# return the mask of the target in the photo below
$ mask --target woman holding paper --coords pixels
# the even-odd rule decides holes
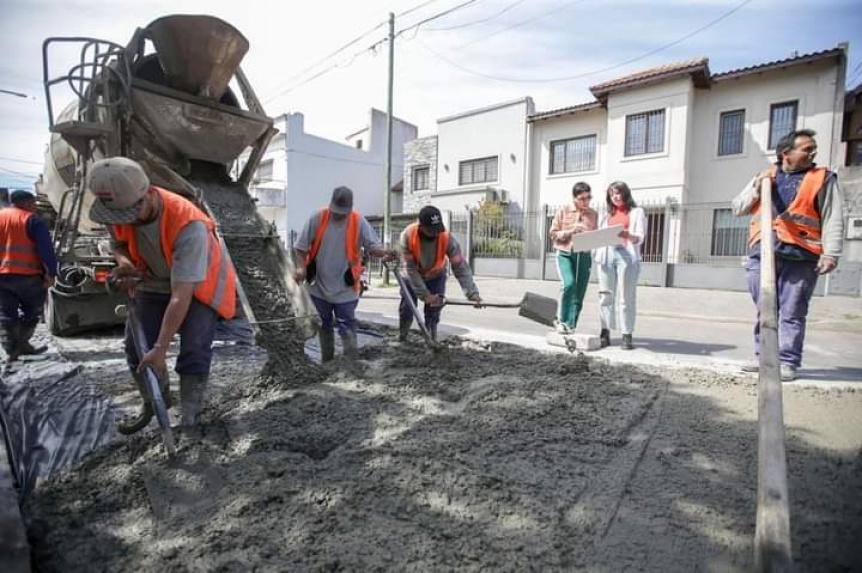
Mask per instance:
[[[587,183],[577,182],[572,189],[573,204],[566,204],[558,209],[551,224],[550,234],[556,254],[557,271],[562,283],[555,327],[558,333],[567,334],[574,331],[582,308],[592,265],[591,251],[577,252],[573,244],[573,238],[576,234],[597,229],[597,212],[590,208],[591,188]]]
[[[640,272],[641,252],[642,243],[647,231],[647,224],[644,210],[637,207],[627,184],[621,181],[610,183],[606,193],[607,213],[602,216],[599,229],[617,226],[623,227],[618,236],[622,241],[618,244],[595,249],[595,258],[598,266],[601,331],[600,335],[601,347],[610,346],[610,329],[616,329],[616,321],[618,312],[622,337],[622,348],[628,350],[633,349],[632,336],[636,315],[636,288]],[[615,312],[614,305],[615,301],[617,307]]]

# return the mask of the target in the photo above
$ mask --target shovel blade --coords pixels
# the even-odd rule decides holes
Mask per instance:
[[[557,300],[549,297],[530,292],[526,292],[519,309],[519,316],[527,318],[541,324],[548,326],[553,326],[557,312]]]

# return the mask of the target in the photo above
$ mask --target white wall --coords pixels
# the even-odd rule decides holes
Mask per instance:
[[[602,194],[608,183],[607,152],[607,111],[601,107],[547,120],[533,122],[532,129],[533,162],[530,168],[530,189],[539,194],[533,210],[545,204],[555,206],[570,202],[572,198],[571,191],[575,182],[584,181],[592,187],[594,202],[603,200]],[[551,142],[589,135],[597,135],[597,152],[595,169],[590,171],[558,174],[551,174]]]
[[[607,173],[609,182],[620,179],[629,185],[637,202],[656,202],[671,196],[681,200],[685,183],[687,140],[689,129],[690,110],[694,88],[690,78],[686,77],[638,89],[611,94],[608,100]],[[665,132],[664,149],[658,153],[625,157],[626,116],[661,109],[665,110]]]
[[[819,149],[817,159],[819,163],[828,164],[837,135],[832,133],[837,67],[833,61],[829,61],[716,82],[710,90],[698,90],[695,100],[694,133],[691,161],[691,180],[687,200],[694,203],[731,201],[752,176],[766,168],[775,160],[774,150],[768,150],[769,117],[771,104],[795,100],[799,101],[797,128],[808,128],[816,130]],[[745,134],[742,154],[718,156],[719,119],[721,112],[745,109]]]
[[[305,132],[303,115],[299,113],[285,114],[276,119],[276,126],[281,132],[270,145],[261,161],[274,160],[273,181],[252,186],[251,193],[259,199],[258,208],[263,218],[275,221],[280,235],[286,239],[291,231],[300,231],[304,223],[315,211],[327,206],[333,189],[344,184],[354,190],[354,208],[364,215],[382,215],[384,209],[386,118],[384,113],[372,109],[368,119],[369,128],[357,133],[345,143],[328,140]],[[403,145],[417,136],[417,127],[395,118],[393,124],[391,182],[394,187],[403,177]],[[396,193],[392,195],[393,212],[400,207],[401,196]],[[363,149],[357,149],[354,142],[357,137],[363,138]],[[279,188],[282,192],[283,201],[277,197]]]
[[[476,207],[484,195],[477,191],[491,187],[508,191],[511,203],[522,208],[525,203],[526,117],[534,112],[534,106],[530,97],[438,120],[438,158],[436,184],[436,192],[432,194],[432,203],[441,208],[456,211],[463,211],[466,203]],[[472,185],[459,185],[459,162],[496,156],[498,160],[498,180]]]

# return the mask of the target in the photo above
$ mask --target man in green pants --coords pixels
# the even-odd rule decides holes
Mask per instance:
[[[592,257],[589,251],[579,252],[573,250],[573,238],[575,234],[595,230],[597,226],[597,212],[590,208],[591,192],[590,186],[584,182],[578,182],[573,186],[572,193],[573,200],[571,204],[565,204],[558,209],[551,224],[550,234],[556,254],[557,270],[562,283],[555,328],[558,333],[569,334],[575,330],[582,307],[591,271]]]

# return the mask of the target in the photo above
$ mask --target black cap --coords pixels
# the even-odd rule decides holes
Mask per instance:
[[[436,231],[443,231],[445,228],[440,210],[434,206],[428,205],[421,209],[418,217],[420,225],[427,230]]]
[[[36,197],[31,191],[22,189],[18,189],[11,191],[9,199],[10,199],[11,203],[17,205],[26,203],[30,201],[35,201]]]

